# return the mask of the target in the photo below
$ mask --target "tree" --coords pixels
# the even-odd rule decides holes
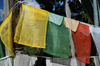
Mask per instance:
[[[91,15],[94,15],[90,13],[90,11],[87,12],[86,9],[83,6],[82,4],[80,4],[79,0],[73,0],[73,1],[71,1],[69,0],[68,4],[69,3],[70,9],[71,9],[72,17],[72,18],[80,21],[86,22],[86,23],[93,24],[93,19],[92,19],[93,17],[91,17]],[[65,15],[65,0],[36,0],[40,5],[42,9],[48,10],[46,11],[52,12],[63,16],[67,16]],[[89,13],[89,16],[88,13]],[[61,3],[63,3],[61,4]],[[82,1],[83,2],[83,1]],[[91,19],[90,18],[91,18]],[[92,20],[91,19],[92,19]]]
[[[63,0],[36,0],[40,5],[42,9],[44,9],[50,12],[52,12],[60,15],[65,16],[65,10],[64,5],[65,1]],[[62,3],[62,4],[61,5],[61,3]]]

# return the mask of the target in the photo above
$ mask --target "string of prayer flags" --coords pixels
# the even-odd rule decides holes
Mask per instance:
[[[48,20],[53,23],[59,26],[60,25],[61,25],[63,18],[64,17],[50,12],[49,13],[49,19]]]
[[[14,56],[13,47],[13,38],[12,34],[13,36],[12,31],[12,10],[9,15],[7,17],[3,22],[0,27],[0,36],[3,43],[7,48],[9,51],[9,56]]]
[[[37,60],[37,57],[31,57],[29,66],[34,66]]]
[[[70,66],[71,60],[71,58],[66,58],[68,59],[64,58],[61,58],[53,57],[51,60],[52,63],[56,63],[64,65],[66,65]]]
[[[64,17],[65,19],[65,27],[69,28],[70,29],[75,32],[76,32],[79,24],[79,21],[74,20],[69,18]]]
[[[90,64],[90,60],[91,48],[91,37],[89,29],[89,26],[81,23],[80,22],[77,30],[77,32],[73,32],[72,30],[72,34],[73,38],[75,47],[77,55],[77,59],[84,63],[89,64]]]
[[[13,66],[13,59],[12,61],[13,58],[8,56],[6,57],[0,58],[0,66]]]
[[[95,27],[95,28],[91,26],[89,27],[90,29],[90,31],[93,38],[94,42],[96,46],[97,51],[99,55],[99,60],[100,58],[100,28],[99,27]]]
[[[65,65],[57,63],[51,62],[51,58],[49,58],[47,59],[46,57],[46,66],[68,66],[66,65]]]
[[[42,48],[46,48],[46,33],[48,20],[49,12],[44,10],[33,7],[25,4],[22,4],[22,8],[20,13],[18,21],[18,25],[17,25],[14,38],[14,42],[16,42],[16,43],[32,47]]]
[[[77,59],[76,58],[72,58],[71,61],[70,66],[79,66],[77,62]]]
[[[51,58],[49,58],[47,59],[46,57],[46,66],[53,66],[52,61],[51,63]]]
[[[16,57],[14,59],[14,66],[29,66],[30,65],[31,57],[27,55],[19,54],[20,55],[16,55]],[[34,62],[34,61],[33,60],[33,62]]]
[[[49,21],[48,23],[47,32],[47,38],[46,45],[46,49],[43,49],[44,52],[49,54],[55,56],[63,58],[69,58],[70,50],[70,30],[64,26],[64,20],[63,18],[62,24],[59,26]]]

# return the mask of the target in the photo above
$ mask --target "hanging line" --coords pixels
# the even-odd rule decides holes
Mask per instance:
[[[35,55],[31,56],[27,54],[16,54],[19,55],[27,55],[31,57],[36,57],[47,58],[47,59],[52,58],[64,59],[73,59],[71,58],[66,58],[54,57],[42,56],[37,56]],[[90,56],[90,58],[99,57],[97,56]],[[10,57],[6,57],[5,59],[8,58]],[[11,57],[13,56],[9,56]]]
[[[17,6],[18,5],[22,2],[19,1],[16,3],[15,4],[10,10],[10,11],[14,10]],[[15,7],[15,8],[14,9],[14,7]]]
[[[8,59],[6,58],[14,57],[12,56],[5,56],[7,57],[0,58],[0,62],[2,60]]]

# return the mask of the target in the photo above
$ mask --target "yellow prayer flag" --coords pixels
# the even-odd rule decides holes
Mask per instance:
[[[0,36],[3,43],[7,48],[9,51],[9,56],[14,56],[13,47],[13,42],[12,29],[12,11],[11,11],[7,18],[4,20],[0,27]]]
[[[22,4],[22,8],[19,16],[18,23],[16,29],[14,38],[14,42],[16,42],[16,43],[28,46],[40,48],[45,48],[46,46],[46,32],[47,28],[48,18],[49,12],[44,10],[33,7],[25,4]]]

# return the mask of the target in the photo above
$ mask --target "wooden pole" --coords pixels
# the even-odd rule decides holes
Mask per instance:
[[[13,36],[14,38],[15,30],[18,20],[17,17],[18,17],[20,9],[18,5],[13,11],[13,15],[12,19],[13,27],[12,25],[13,29]],[[15,53],[18,53],[22,51],[23,54],[23,46],[19,44],[15,43],[14,42],[14,47]],[[10,10],[13,6],[13,5],[17,3],[17,1],[21,1],[19,0],[15,1],[17,0],[9,0],[9,4]]]

